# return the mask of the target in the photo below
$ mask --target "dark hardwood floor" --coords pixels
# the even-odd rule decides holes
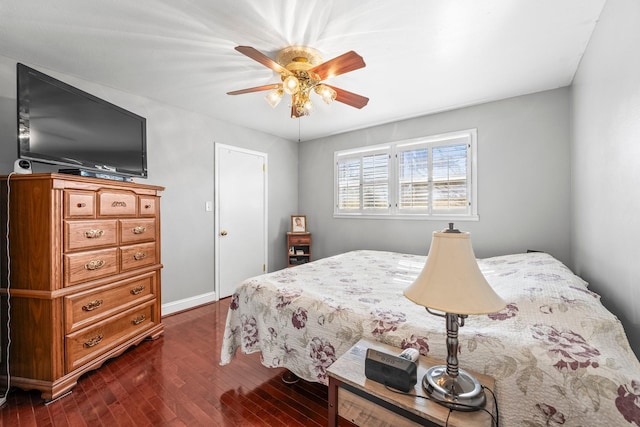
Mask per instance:
[[[220,367],[220,347],[229,303],[228,299],[163,318],[166,333],[157,340],[144,342],[82,377],[71,393],[45,405],[38,392],[11,389],[7,402],[0,410],[0,425],[21,427],[34,426],[107,426],[325,426],[327,422],[327,387],[320,384],[301,381],[290,386],[282,382],[283,369],[271,369],[261,366],[259,354],[245,355],[239,352],[231,364]]]

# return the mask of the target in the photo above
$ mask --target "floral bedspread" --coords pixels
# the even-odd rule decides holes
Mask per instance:
[[[542,253],[510,255],[478,260],[481,270],[495,290],[509,304],[500,313],[470,317],[459,331],[460,367],[493,376],[496,380],[496,391],[502,426],[640,426],[640,363],[630,348],[621,322],[601,305],[599,295],[588,290],[587,284],[552,256]],[[221,353],[221,364],[230,363],[238,347],[245,353],[260,352],[262,363],[269,367],[285,367],[305,380],[327,383],[327,368],[361,338],[377,340],[401,349],[411,347],[437,358],[446,359],[445,320],[430,314],[401,294],[423,268],[426,257],[398,253],[362,250],[350,252],[249,279],[239,285],[232,298]]]

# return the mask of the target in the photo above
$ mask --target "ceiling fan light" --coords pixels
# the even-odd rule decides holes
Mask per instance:
[[[326,104],[330,104],[332,102],[336,99],[337,95],[336,91],[330,87],[321,84],[321,85],[316,86],[315,91],[322,99]]]
[[[283,89],[279,88],[268,93],[265,97],[265,99],[269,105],[273,108],[274,108],[279,104],[282,99],[283,95]]]
[[[284,79],[283,84],[284,91],[289,94],[292,95],[298,92],[300,86],[300,82],[299,81],[295,76],[291,75]]]
[[[308,99],[304,102],[303,106],[303,110],[304,114],[305,115],[309,116],[313,109],[313,105],[310,99]]]

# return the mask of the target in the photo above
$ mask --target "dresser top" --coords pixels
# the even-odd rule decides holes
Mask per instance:
[[[102,178],[96,178],[69,174],[55,173],[36,173],[34,174],[12,174],[10,180],[13,181],[36,181],[49,180],[52,184],[52,188],[62,189],[67,188],[78,188],[90,190],[98,190],[104,188],[124,188],[152,190],[158,192],[164,191],[165,187],[137,182],[113,180]],[[3,182],[7,179],[8,175],[2,175],[0,178]]]

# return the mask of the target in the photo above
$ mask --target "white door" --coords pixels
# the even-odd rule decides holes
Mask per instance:
[[[215,144],[215,192],[216,196],[215,223],[215,286],[218,298],[223,298],[232,295],[237,285],[245,279],[262,274],[266,271],[267,259],[267,202],[266,154],[221,144]]]

